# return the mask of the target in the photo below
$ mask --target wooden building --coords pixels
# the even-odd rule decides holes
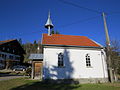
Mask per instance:
[[[18,41],[16,39],[14,40],[10,40],[0,41],[0,64],[4,66],[3,68],[7,68],[6,69],[10,68],[15,65],[19,64],[23,62],[24,58],[23,54],[25,54],[25,51],[24,50]]]
[[[43,70],[42,72],[43,68],[43,54],[31,54],[29,58],[30,59],[32,60],[32,69],[31,78],[34,79],[42,79],[42,74]]]

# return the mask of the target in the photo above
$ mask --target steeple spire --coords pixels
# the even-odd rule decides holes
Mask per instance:
[[[51,35],[51,31],[50,31],[53,27],[53,26],[50,16],[50,12],[49,10],[48,16],[47,23],[46,21],[45,28],[49,29],[48,30],[48,35],[50,36]]]

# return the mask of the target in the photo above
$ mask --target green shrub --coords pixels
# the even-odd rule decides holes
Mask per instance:
[[[26,76],[30,76],[31,78],[31,74],[32,70],[31,68],[27,68],[26,72],[25,73]]]

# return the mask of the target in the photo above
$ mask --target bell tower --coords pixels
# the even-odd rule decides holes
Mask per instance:
[[[45,28],[49,29],[48,30],[48,36],[52,35],[51,34],[51,30],[54,26],[52,23],[50,16],[50,12],[49,10],[48,16],[47,23],[46,21]]]

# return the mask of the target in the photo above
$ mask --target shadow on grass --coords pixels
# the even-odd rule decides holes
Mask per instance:
[[[76,89],[82,87],[78,84],[53,84],[41,82],[39,81],[40,82],[35,82],[31,84],[26,84],[21,86],[15,87],[17,88],[13,88],[10,90],[71,90]]]

